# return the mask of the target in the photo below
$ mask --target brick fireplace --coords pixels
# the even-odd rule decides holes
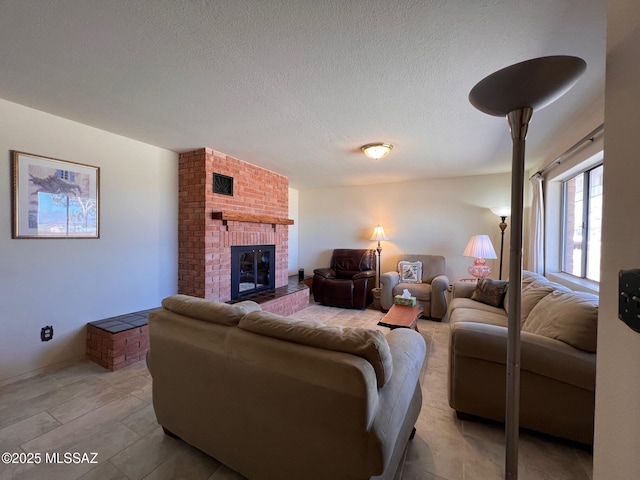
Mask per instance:
[[[288,226],[294,222],[288,219],[288,178],[207,148],[180,154],[179,161],[179,264],[178,292],[217,301],[229,301],[231,297],[231,247],[245,245],[275,245],[275,287],[286,287],[288,283]],[[222,193],[214,193],[214,173],[217,179],[231,180],[231,189],[228,185],[218,190]]]

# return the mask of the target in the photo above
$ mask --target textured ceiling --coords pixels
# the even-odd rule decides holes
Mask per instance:
[[[468,101],[469,90],[486,75],[513,63],[545,55],[576,55],[587,61],[587,70],[576,86],[555,103],[534,114],[527,141],[528,166],[552,159],[603,121],[605,58],[606,0],[442,0],[438,1],[330,0],[253,1],[101,0],[1,0],[0,5],[0,98],[178,152],[208,147],[288,176],[293,188],[371,184],[426,178],[496,173],[510,171],[511,143],[506,122],[475,110]],[[391,142],[395,147],[387,159],[369,161],[359,150],[360,145],[376,141]]]

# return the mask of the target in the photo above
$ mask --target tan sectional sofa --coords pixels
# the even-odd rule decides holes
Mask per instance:
[[[526,428],[586,444],[592,444],[595,395],[597,315],[598,296],[572,291],[539,275],[525,271],[523,275],[521,311],[520,426]],[[448,310],[450,326],[449,403],[459,414],[468,414],[504,422],[505,414],[508,301],[493,305],[470,299],[474,295],[479,296],[474,283],[459,283],[454,286],[453,297]]]
[[[419,333],[406,329],[397,329],[385,335],[380,331],[358,328],[327,326],[312,322],[296,320],[262,311],[258,304],[246,301],[232,305],[177,294],[162,301],[163,308],[149,314],[150,349],[147,360],[153,383],[153,404],[158,422],[169,432],[252,480],[347,479],[393,479],[421,408],[420,373],[425,359],[426,345]]]

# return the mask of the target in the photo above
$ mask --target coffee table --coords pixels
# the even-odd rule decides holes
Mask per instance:
[[[391,328],[389,329],[402,328],[412,328],[418,332],[417,321],[421,316],[424,310],[421,304],[418,303],[416,306],[406,306],[394,304],[380,321],[377,325]]]

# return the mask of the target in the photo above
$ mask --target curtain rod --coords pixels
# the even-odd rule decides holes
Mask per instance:
[[[596,136],[601,133],[604,129],[604,124],[601,124],[596,128],[563,153],[557,157],[550,163],[532,175],[530,179],[543,174],[561,164],[565,159],[567,157],[585,143],[594,141]]]

